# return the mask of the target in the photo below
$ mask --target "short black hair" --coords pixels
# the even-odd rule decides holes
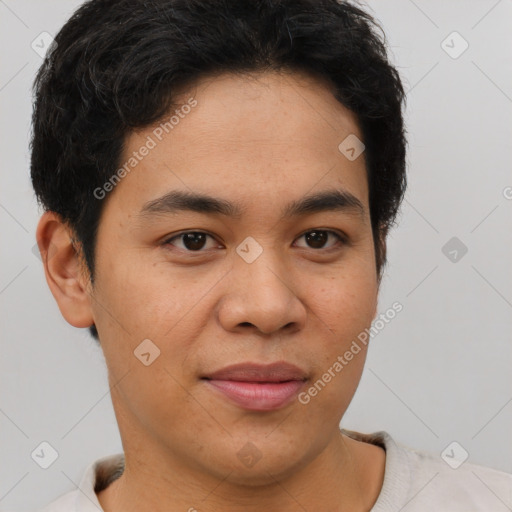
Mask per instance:
[[[93,282],[97,231],[104,202],[92,192],[107,182],[118,169],[125,139],[132,130],[149,126],[163,118],[174,106],[177,92],[194,85],[199,79],[221,73],[246,73],[282,70],[304,72],[329,82],[337,100],[356,115],[363,136],[369,193],[369,205],[379,280],[386,261],[386,251],[379,241],[394,223],[406,189],[406,141],[402,110],[405,94],[398,72],[389,62],[385,35],[373,17],[356,5],[340,0],[88,0],[76,11],[55,37],[35,78],[31,147],[31,179],[39,204],[58,215],[73,231]],[[97,330],[92,326],[91,333],[98,340]]]

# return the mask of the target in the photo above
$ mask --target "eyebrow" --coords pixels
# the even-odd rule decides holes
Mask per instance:
[[[236,218],[240,218],[245,209],[241,204],[228,201],[224,199],[193,192],[174,190],[160,197],[145,203],[140,212],[139,217],[150,217],[154,215],[171,214],[183,211],[192,211],[198,213],[220,215]],[[328,211],[340,211],[357,215],[364,221],[366,214],[366,209],[358,198],[346,190],[327,190],[315,193],[294,201],[285,206],[281,213],[281,219]]]

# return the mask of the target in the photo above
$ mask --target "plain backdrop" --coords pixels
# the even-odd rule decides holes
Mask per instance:
[[[380,296],[379,309],[382,313],[398,300],[404,310],[372,339],[363,378],[341,426],[363,432],[385,430],[403,444],[439,454],[454,440],[469,454],[468,461],[512,472],[512,199],[511,147],[512,135],[512,1],[374,0],[364,4],[380,21],[388,37],[392,59],[401,73],[407,92],[406,122],[409,135],[408,189],[397,227],[388,237],[388,265]],[[46,284],[40,260],[34,250],[36,225],[40,214],[30,185],[28,144],[30,132],[31,84],[42,57],[31,47],[43,31],[55,35],[80,2],[72,0],[0,0],[0,122],[1,187],[0,194],[1,257],[0,264],[1,349],[0,370],[0,510],[25,511],[44,505],[63,493],[76,488],[86,467],[98,457],[123,451],[111,403],[103,355],[86,330],[72,328],[62,318]],[[30,456],[43,440],[53,445],[60,457],[45,471]]]

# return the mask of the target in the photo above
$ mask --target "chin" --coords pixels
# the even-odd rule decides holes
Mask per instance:
[[[265,440],[262,438],[259,450],[254,443],[246,442],[229,459],[223,454],[218,454],[219,460],[217,465],[212,455],[209,461],[209,465],[215,465],[215,472],[222,472],[221,478],[234,485],[251,488],[272,485],[293,475],[315,458],[316,454],[298,453],[296,447],[281,443],[279,448],[274,448],[273,443],[269,443],[264,447]]]

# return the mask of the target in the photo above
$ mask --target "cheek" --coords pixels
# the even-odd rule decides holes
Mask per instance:
[[[341,272],[338,276],[331,277],[324,285],[309,293],[310,301],[317,314],[330,329],[338,339],[346,341],[350,338],[355,337],[370,324],[373,319],[377,303],[378,289],[375,277],[371,266],[352,267],[345,272]]]
[[[115,378],[121,378],[128,370],[133,380],[138,379],[138,371],[150,370],[153,379],[158,377],[159,382],[152,382],[147,391],[153,392],[161,383],[164,387],[162,391],[165,396],[172,396],[181,390],[172,388],[172,383],[166,383],[167,372],[159,376],[155,372],[159,365],[165,363],[165,368],[180,381],[190,377],[183,375],[183,363],[187,360],[194,360],[197,350],[196,343],[211,315],[212,297],[207,292],[215,289],[215,284],[222,278],[223,272],[205,272],[171,271],[168,265],[148,263],[144,264],[141,258],[108,267],[109,272],[98,272],[98,289],[94,302],[95,322],[99,332],[109,369]],[[139,368],[143,365],[135,356],[142,342],[148,339],[157,347],[150,346],[159,356],[149,368]]]
[[[194,306],[199,300],[209,282],[200,285],[185,272],[170,272],[168,267],[150,262],[144,263],[144,257],[134,257],[105,265],[103,269],[98,269],[98,288],[96,297],[95,313],[99,320],[104,323],[106,329],[118,331],[122,337],[129,333],[131,338],[138,339],[151,338],[160,339],[174,327]]]
[[[323,285],[310,292],[309,303],[316,319],[316,325],[324,334],[316,336],[315,358],[318,363],[317,369],[317,378],[321,378],[330,369],[331,373],[322,380],[328,380],[333,373],[336,375],[328,386],[330,390],[324,394],[325,399],[332,393],[332,399],[344,401],[357,386],[365,362],[367,347],[365,330],[369,328],[374,317],[377,301],[378,289],[371,265],[360,260],[360,265],[348,265],[336,275],[325,281]]]
[[[315,374],[304,398],[311,413],[317,414],[326,421],[339,422],[354,396],[362,374],[366,358],[368,345],[362,333],[370,326],[373,317],[376,300],[376,289],[372,279],[354,273],[349,277],[332,279],[328,286],[324,286],[310,296],[310,305],[316,316],[316,327],[323,332],[315,335],[315,346],[311,348],[311,360],[315,361]]]
[[[143,423],[149,431],[157,424],[176,429],[178,420],[177,411],[187,410],[192,414],[196,414],[192,398],[185,389],[188,384],[182,373],[182,364],[189,354],[191,344],[196,336],[191,330],[191,312],[198,301],[197,295],[203,288],[196,284],[187,291],[177,274],[170,276],[153,264],[145,265],[134,261],[109,267],[110,273],[98,273],[99,291],[95,307],[98,331],[103,338],[102,345],[112,385],[119,383],[115,387],[116,403],[122,414],[128,416],[130,424]],[[148,365],[144,365],[144,353],[149,353]]]

